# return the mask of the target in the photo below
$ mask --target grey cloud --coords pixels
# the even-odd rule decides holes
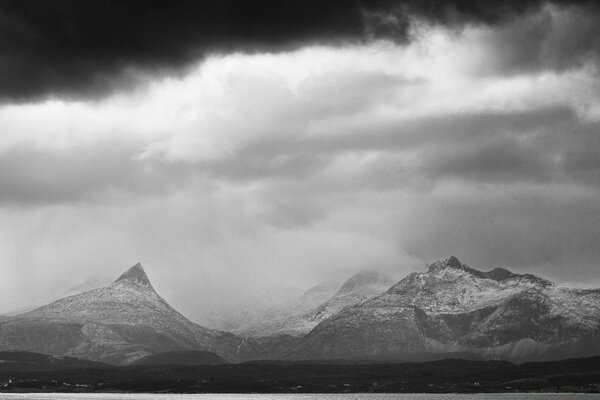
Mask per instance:
[[[565,173],[568,177],[577,181],[595,185],[600,184],[600,137],[597,132],[600,132],[600,122],[596,121],[591,123],[581,125],[561,137],[563,140],[563,164]]]
[[[438,191],[432,196],[423,198],[420,205],[413,208],[407,224],[412,229],[401,231],[399,239],[409,253],[424,259],[433,259],[452,252],[457,252],[477,265],[502,265],[525,269],[529,268],[534,272],[544,269],[540,274],[549,274],[561,280],[580,280],[597,272],[600,250],[597,245],[600,235],[600,191],[575,185],[548,184],[544,185],[521,185],[500,187],[493,190],[484,185],[468,188],[459,185]]]
[[[431,179],[455,178],[492,183],[494,182],[547,181],[556,176],[560,168],[559,149],[543,149],[538,147],[539,141],[533,140],[522,142],[517,134],[505,135],[497,133],[482,134],[482,137],[471,141],[467,140],[444,146],[432,146],[424,152],[417,171]]]
[[[328,165],[331,160],[326,157],[304,153],[295,153],[291,148],[289,153],[285,152],[268,156],[257,156],[235,155],[222,160],[210,162],[201,162],[190,168],[198,170],[218,178],[239,182],[270,180],[278,180],[283,179],[287,180],[300,181],[320,172]]]
[[[161,194],[205,184],[212,181],[225,181],[237,184],[258,183],[265,185],[296,185],[318,191],[341,190],[387,190],[403,186],[431,188],[436,182],[448,179],[494,183],[543,182],[575,179],[583,182],[598,178],[599,165],[593,149],[600,149],[596,136],[597,124],[581,122],[568,107],[550,107],[527,111],[498,113],[486,112],[436,116],[394,121],[364,121],[364,126],[374,125],[368,132],[362,125],[343,135],[302,135],[300,119],[296,124],[297,134],[285,135],[268,131],[250,140],[237,151],[216,160],[189,162],[136,157],[142,150],[142,144],[119,142],[48,151],[18,148],[0,156],[0,199],[4,202],[38,203],[51,202],[72,202],[84,199],[101,199],[112,194],[145,195]],[[358,154],[372,152],[370,161],[351,168],[350,174],[332,171],[337,159],[347,154]]]
[[[66,149],[46,150],[18,147],[0,155],[0,202],[22,204],[72,203],[84,200],[95,200],[104,201],[106,196],[124,194],[138,195],[167,192],[190,177],[190,171],[182,168],[180,164],[169,164],[152,161],[141,161],[136,158],[136,147],[123,142],[99,144]]]
[[[551,126],[555,128],[568,127],[577,118],[575,113],[571,108],[554,106],[522,111],[512,111],[502,112],[494,111],[466,112],[458,114],[446,114],[404,119],[374,120],[368,117],[342,135],[323,135],[311,137],[303,136],[284,136],[276,138],[262,137],[245,145],[239,152],[269,156],[294,151],[315,154],[332,154],[348,151],[390,151],[421,147],[432,143],[438,145],[451,144],[461,140],[476,139],[484,135],[507,132],[518,134],[533,133],[541,127]]]
[[[275,198],[270,199],[266,202],[270,207],[264,215],[264,218],[271,224],[278,227],[286,229],[293,229],[301,227],[307,227],[325,218],[329,213],[328,209],[309,197],[305,198],[298,196],[293,196],[281,194]]]
[[[584,5],[573,5],[562,8],[544,8],[510,21],[506,24],[489,31],[484,40],[486,48],[487,59],[480,68],[486,73],[515,74],[539,71],[555,71],[559,72],[574,68],[578,68],[590,63],[597,65],[600,60],[600,26],[597,22],[600,17],[600,8],[596,5],[588,4]]]
[[[468,180],[497,182],[542,181],[564,178],[566,164],[572,176],[579,173],[569,160],[578,158],[581,151],[587,152],[590,147],[583,143],[578,147],[570,142],[579,143],[577,136],[570,135],[567,141],[564,136],[582,129],[594,130],[578,119],[569,107],[548,107],[528,111],[512,112],[475,112],[456,115],[445,115],[394,121],[365,121],[365,126],[373,126],[367,131],[360,127],[346,135],[297,136],[259,137],[243,147],[235,156],[206,167],[209,172],[223,179],[254,180],[269,176],[291,174],[297,178],[304,179],[321,173],[339,156],[346,153],[379,152],[378,156],[357,171],[356,182],[367,187],[391,188],[422,180],[437,180],[454,177]],[[588,135],[580,134],[580,141],[590,141]]]
[[[526,112],[490,114],[477,114],[435,118],[435,123],[424,120],[419,130],[422,134],[420,143],[415,135],[404,143],[398,140],[404,146],[394,147],[390,141],[387,148],[397,150],[386,152],[386,146],[378,147],[383,153],[365,167],[361,180],[364,184],[383,189],[390,189],[405,185],[426,188],[430,188],[438,182],[450,179],[457,179],[474,183],[503,184],[565,182],[578,182],[585,185],[596,185],[600,176],[600,160],[597,155],[600,150],[600,142],[597,137],[598,123],[580,120],[571,109],[550,107]]]

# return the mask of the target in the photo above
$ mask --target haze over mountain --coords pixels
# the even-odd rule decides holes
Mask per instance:
[[[304,293],[298,300],[291,302],[284,307],[264,316],[263,320],[256,325],[240,331],[241,335],[258,336],[269,336],[281,334],[287,334],[293,336],[302,336],[307,333],[321,321],[329,317],[345,307],[352,305],[377,294],[388,288],[394,281],[390,274],[372,270],[357,273],[344,282],[339,288],[334,284],[323,284],[315,286]]]
[[[214,294],[207,299],[204,295],[197,300],[205,306],[201,307],[195,307],[194,320],[200,324],[215,329],[231,331],[239,331],[251,326],[258,324],[267,316],[291,303],[296,303],[305,291],[295,286],[282,283],[281,284],[259,285],[248,284],[238,288]]]

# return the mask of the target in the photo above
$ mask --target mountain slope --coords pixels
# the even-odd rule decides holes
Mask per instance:
[[[333,285],[319,285],[308,290],[299,300],[280,310],[262,323],[240,332],[245,335],[254,336],[269,336],[285,334],[297,337],[305,335],[320,322],[344,308],[356,304],[385,290],[394,282],[392,278],[382,272],[369,270],[356,273],[343,283],[339,288]]]
[[[390,276],[379,271],[369,270],[357,273],[350,277],[340,288],[335,295],[309,314],[308,318],[316,324],[343,309],[343,308],[357,304],[364,300],[376,295],[387,289],[394,281]]]
[[[127,363],[144,356],[160,352],[186,350],[209,350],[227,358],[237,339],[233,335],[201,327],[185,318],[156,293],[139,263],[128,270],[109,286],[60,299],[49,304],[0,322],[0,349],[16,349],[71,356],[120,364]]]
[[[469,267],[453,257],[431,264],[426,273],[413,273],[383,293],[353,307],[345,308],[318,324],[287,356],[293,359],[348,358],[413,358],[417,355],[429,353],[473,353],[485,358],[499,358],[517,361],[551,359],[567,356],[600,354],[600,290],[584,290],[564,288],[533,275],[519,275],[500,268],[485,273]]]

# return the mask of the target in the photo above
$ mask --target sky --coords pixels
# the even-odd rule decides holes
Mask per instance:
[[[0,0],[0,313],[42,303],[79,288],[108,283],[139,260],[159,293],[191,319],[217,327],[216,317],[290,297],[321,281],[342,280],[363,269],[390,270],[399,277],[424,269],[426,264],[451,255],[482,271],[499,266],[579,287],[600,287],[600,8],[592,2],[577,1],[311,1],[150,1]]]

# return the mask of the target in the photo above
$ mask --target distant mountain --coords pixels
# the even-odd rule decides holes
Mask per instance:
[[[106,285],[107,282],[97,277],[90,277],[79,283],[65,290],[63,289],[56,290],[54,294],[49,298],[53,299],[67,297]],[[37,303],[18,307],[2,314],[4,316],[13,316],[26,313],[42,306],[45,302],[41,301]]]
[[[357,304],[364,300],[376,295],[389,288],[394,282],[393,278],[387,274],[373,270],[358,272],[348,279],[335,294],[335,295],[317,308],[308,316],[310,320],[315,322],[315,324],[331,316],[346,307]]]
[[[305,292],[298,298],[280,306],[274,308],[263,314],[262,319],[253,325],[238,330],[234,333],[244,336],[256,337],[267,336],[288,335],[295,337],[305,334],[311,330],[315,323],[311,323],[308,319],[309,314],[333,296],[338,289],[340,285],[330,282],[317,285],[311,288]]]
[[[0,351],[0,371],[4,370],[9,371],[33,371],[56,370],[94,368],[108,368],[109,365],[98,362],[83,360],[71,357],[63,357],[23,351]]]
[[[467,266],[454,257],[431,264],[426,272],[413,273],[395,284],[388,275],[372,271],[359,272],[341,285],[326,285],[313,288],[298,299],[280,308],[261,324],[239,335],[203,327],[191,321],[170,306],[154,289],[141,265],[135,264],[110,285],[63,298],[16,316],[0,316],[0,351],[23,351],[49,354],[53,357],[72,357],[121,365],[139,362],[199,363],[220,360],[231,362],[254,360],[399,360],[428,360],[451,357],[483,359],[502,359],[518,362],[588,356],[600,353],[600,290],[569,289],[530,274],[519,274],[500,268],[485,272]]]
[[[194,311],[198,322],[204,326],[216,329],[237,332],[243,331],[249,327],[254,326],[267,319],[277,310],[283,309],[301,296],[304,291],[297,287],[283,283],[275,284],[262,283],[258,285],[248,284],[239,287],[231,286],[219,293],[209,292],[199,293],[198,301],[203,305],[202,309]]]
[[[238,333],[250,336],[268,336],[285,334],[297,337],[303,336],[312,330],[318,323],[346,307],[354,305],[387,289],[394,283],[393,278],[382,272],[369,270],[356,273],[340,286],[331,284],[321,285],[311,288],[298,300],[279,310],[260,324]]]
[[[545,360],[596,354],[600,354],[600,290],[586,290],[565,288],[531,274],[516,274],[500,267],[486,273],[469,267],[453,257],[429,265],[428,272],[411,274],[383,293],[350,307],[345,308],[323,320],[285,356],[292,359],[418,359],[419,355],[430,359],[432,354],[468,353],[489,359],[506,359],[520,362],[528,360]]]
[[[206,351],[174,351],[172,352],[165,352],[146,356],[136,360],[131,364],[135,365],[219,365],[227,362],[214,353]]]
[[[189,350],[205,350],[214,352],[225,357],[232,356],[231,349],[238,345],[239,340],[230,334],[204,328],[190,321],[174,309],[156,293],[141,265],[137,264],[124,273],[111,285],[64,298],[20,315],[0,320],[0,349],[24,350],[70,356],[119,364],[128,363],[136,359],[159,352]]]

